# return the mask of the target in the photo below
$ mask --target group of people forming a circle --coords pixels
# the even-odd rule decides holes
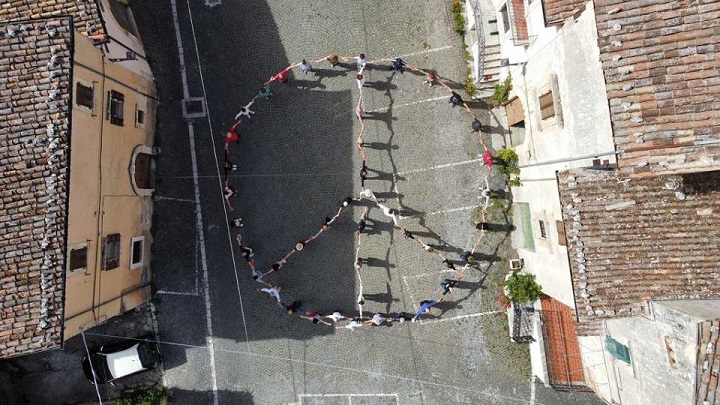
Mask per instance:
[[[289,71],[298,67],[305,76],[313,71],[313,64],[328,62],[334,68],[357,69],[356,80],[359,92],[355,113],[360,125],[360,131],[356,143],[362,158],[362,165],[360,169],[361,192],[356,197],[348,197],[341,201],[338,211],[334,216],[325,218],[319,229],[313,236],[299,242],[280,259],[265,270],[258,269],[255,262],[255,253],[252,247],[244,242],[240,232],[235,236],[241,255],[247,262],[254,281],[261,285],[255,290],[267,294],[277,302],[278,307],[292,315],[296,314],[317,324],[353,330],[365,326],[378,326],[395,322],[416,321],[445,299],[462,281],[466,271],[474,261],[474,254],[489,227],[486,221],[486,215],[489,199],[489,170],[484,176],[485,185],[481,195],[485,200],[481,221],[476,224],[478,236],[472,248],[463,254],[461,268],[457,268],[455,262],[448,259],[439,251],[423,241],[400,223],[401,217],[398,211],[380,202],[371,189],[364,187],[368,174],[367,157],[364,150],[363,134],[365,127],[363,101],[365,81],[364,71],[368,66],[388,63],[395,72],[403,73],[407,69],[424,77],[424,83],[431,87],[437,83],[450,93],[449,102],[452,107],[463,106],[473,120],[468,124],[477,135],[484,150],[483,160],[490,169],[494,159],[482,139],[480,122],[459,94],[452,90],[447,81],[434,72],[421,69],[408,64],[400,58],[383,58],[371,62],[367,56],[361,53],[356,57],[345,57],[332,54],[320,59],[309,61],[304,59],[299,63],[293,64],[270,77],[252,100],[241,108],[235,118],[235,122],[225,134],[224,185],[224,195],[229,211],[234,212],[231,199],[237,196],[237,190],[229,183],[229,173],[238,169],[228,158],[229,143],[239,143],[240,136],[236,129],[245,116],[248,120],[256,113],[250,108],[256,100],[269,100],[273,95],[270,83],[277,82],[285,85],[290,80]],[[368,211],[373,207],[377,207],[392,220],[394,227],[400,230],[407,239],[413,241],[426,252],[437,256],[448,269],[456,271],[456,277],[444,279],[440,282],[440,294],[434,298],[421,301],[414,315],[403,312],[392,314],[375,313],[366,317],[363,312],[364,299],[361,272],[364,262],[359,255],[363,239],[367,235],[366,222]],[[267,278],[271,273],[280,271],[292,255],[301,251],[325,231],[352,205],[363,205],[363,212],[357,226],[358,239],[353,266],[359,283],[359,293],[357,299],[358,313],[350,316],[336,311],[325,313],[304,308],[302,302],[296,300],[289,303],[281,298],[281,286],[273,285]],[[244,226],[242,220],[237,217],[230,221],[230,226],[238,230]],[[343,62],[354,62],[354,65]]]

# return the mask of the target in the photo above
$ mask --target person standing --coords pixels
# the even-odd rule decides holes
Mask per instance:
[[[227,185],[224,189],[224,196],[230,212],[231,212],[235,211],[230,201],[230,197],[231,197],[236,194],[236,191],[234,187]]]
[[[239,125],[242,121],[243,120],[238,120],[228,131],[225,137],[225,141],[226,147],[229,142],[239,143],[239,135],[237,131],[236,130],[237,125]]]
[[[361,234],[362,234],[365,229],[367,224],[366,223],[365,219],[360,219],[360,220],[358,223],[358,233]]]
[[[287,312],[287,313],[291,315],[299,312],[302,313],[306,313],[306,311],[302,306],[302,302],[300,301],[293,301],[290,305],[286,305],[285,308]]]
[[[341,320],[346,319],[346,317],[342,315],[339,311],[335,311],[330,315],[328,315],[324,317],[332,320],[332,321],[336,323],[340,321]]]
[[[239,112],[235,117],[236,120],[238,120],[240,116],[245,116],[249,119],[251,118],[251,114],[255,114],[255,112],[251,110],[250,109],[250,105],[251,107],[254,102],[255,101],[250,101],[249,103],[242,107],[241,108]]]
[[[269,84],[265,84],[264,87],[261,88],[259,92],[256,96],[257,99],[264,99],[269,101],[271,96],[273,95]]]
[[[327,326],[332,326],[332,324],[322,319],[322,315],[320,315],[317,311],[313,311],[311,312],[310,312],[305,315],[300,315],[301,318],[310,320],[315,324],[321,323]]]
[[[362,326],[380,326],[384,323],[388,321],[388,319],[381,314],[379,313],[375,313],[371,319],[364,322]]]
[[[282,309],[284,308],[283,305],[280,294],[279,292],[281,288],[279,287],[264,287],[266,288],[256,289],[256,291],[262,291],[275,298],[277,302],[277,305]]]
[[[459,106],[463,105],[464,102],[461,96],[457,93],[453,91],[452,90],[451,95],[451,96],[448,102],[451,103],[452,107]]]
[[[334,54],[331,54],[327,56],[326,59],[331,65],[334,68],[338,66],[340,64],[338,55]]]
[[[395,58],[391,60],[391,64],[392,68],[396,71],[399,71],[401,74],[404,73],[404,68],[407,64],[400,58]]]
[[[306,59],[302,59],[301,63],[298,65],[303,73],[306,75],[312,70],[312,65],[311,63],[306,61]]]
[[[360,171],[361,187],[362,187],[364,188],[365,184],[366,179],[367,181],[368,172],[368,168],[366,165],[366,161],[364,160],[363,159],[362,164]]]
[[[458,284],[458,280],[450,279],[445,279],[440,282],[440,285],[443,291],[442,294],[443,296],[453,291],[457,284]]]
[[[482,125],[480,121],[475,117],[474,117],[472,123],[471,121],[470,126],[472,130],[471,132],[474,133],[478,133],[481,131]]]
[[[361,89],[362,89],[365,83],[365,79],[363,75],[361,74],[357,74],[356,76],[356,80],[358,88]]]
[[[423,314],[430,312],[430,309],[435,306],[440,302],[441,302],[444,297],[444,296],[437,300],[424,300],[420,302],[420,308],[412,319],[412,322],[414,322]]]
[[[425,82],[424,80],[423,83],[428,84],[428,87],[432,87],[436,81],[437,79],[437,75],[431,72],[427,75]]]
[[[229,221],[229,223],[230,227],[235,228],[240,228],[244,226],[243,222],[242,224],[242,219],[239,217]]]
[[[356,59],[357,69],[360,71],[364,69],[366,65],[369,60],[364,53],[360,53],[358,57]]]
[[[288,73],[287,73],[289,68],[288,68],[272,76],[271,81],[273,80],[277,80],[278,82],[283,83],[283,84],[288,83],[289,79]]]
[[[344,328],[352,331],[363,326],[363,323],[361,318],[353,318],[348,324],[341,327],[339,326],[335,328],[339,329]]]

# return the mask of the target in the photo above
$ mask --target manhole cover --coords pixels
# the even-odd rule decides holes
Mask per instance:
[[[183,115],[187,118],[194,118],[205,117],[206,113],[205,103],[203,98],[199,97],[200,98],[192,98],[183,100]]]

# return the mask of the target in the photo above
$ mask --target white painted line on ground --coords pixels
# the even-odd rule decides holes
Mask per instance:
[[[299,394],[299,398],[314,397],[323,397],[321,398],[330,397],[387,397],[393,397],[397,398],[399,394],[378,393],[380,394]]]
[[[402,381],[413,382],[422,385],[428,385],[471,393],[491,398],[497,402],[498,397],[509,401],[525,403],[527,399],[509,396],[495,393],[488,390],[481,390],[474,388],[442,383],[441,382],[425,380],[393,374],[389,374],[372,370],[368,370],[308,360],[264,354],[253,352],[220,348],[217,348],[218,352],[241,355],[262,359],[278,360],[311,366],[321,367],[329,369],[345,371],[363,374],[381,378],[388,378]],[[207,349],[207,347],[197,345],[165,341],[159,341],[157,343],[187,348]],[[136,341],[144,339],[129,338],[124,336],[95,333],[85,333],[91,336],[99,336]],[[473,314],[469,316],[478,316],[482,314]]]
[[[431,212],[424,215],[427,216],[436,215],[450,213],[462,211],[471,210],[477,208],[477,205],[473,206],[468,206],[449,209]]]
[[[430,167],[420,169],[410,170],[405,172],[401,172],[397,173],[398,176],[402,176],[410,174],[424,172],[432,170],[442,169],[456,166],[469,164],[476,163],[485,164],[482,158],[474,159],[463,161],[438,165]]]
[[[213,128],[211,120],[211,115],[202,68],[202,64],[200,59],[196,33],[190,4],[190,0],[186,0],[196,56],[199,76],[206,107],[206,116],[208,127],[214,157],[218,183],[218,196],[224,199],[223,194],[223,180],[220,171],[220,166],[217,151],[217,147],[213,133]],[[234,241],[230,229],[227,207],[223,199],[222,203],[227,233],[227,239],[230,249],[231,256],[241,316],[246,343],[247,351],[251,351],[243,302],[240,285],[234,248]],[[207,269],[204,267],[206,290],[206,294],[209,294],[209,284],[207,276]],[[218,405],[217,388],[217,384],[215,380],[214,405]],[[253,366],[251,362],[249,367],[251,376]],[[197,185],[196,176],[194,180]],[[193,175],[198,175],[195,171]]]
[[[170,197],[164,197],[155,195],[153,198],[154,201],[176,201],[181,202],[194,203],[194,201],[189,199],[178,198]]]
[[[495,314],[504,312],[505,311],[496,310],[494,311],[490,311],[486,312],[463,315],[447,318],[434,319],[425,321],[416,322],[416,324],[431,324],[444,322],[463,319],[472,318]]]
[[[407,281],[407,277],[403,276],[402,278],[409,295],[410,295],[411,301],[415,310],[416,313],[419,309],[418,305],[416,302],[411,290],[408,282]]]
[[[401,58],[406,58],[412,56],[423,54],[432,53],[436,52],[450,49],[454,47],[453,45],[449,45],[444,47],[432,48],[427,50],[419,51],[402,55],[398,56]]]
[[[425,99],[413,102],[395,105],[392,106],[393,109],[404,107],[411,106],[423,103],[447,99],[447,96],[440,96],[442,97],[437,97]],[[386,111],[391,107],[385,107],[371,110],[365,110],[365,113],[369,113],[382,112]],[[355,115],[355,109],[335,114],[335,117],[351,113]],[[365,119],[370,119],[366,117]]]
[[[206,322],[207,332],[206,345],[209,353],[211,380],[214,405],[219,405],[218,392],[217,377],[215,361],[215,352],[213,336],[211,305],[209,294],[209,287],[207,263],[204,240],[204,228],[200,200],[200,195],[198,177],[197,160],[195,147],[194,130],[192,122],[188,122],[188,129],[190,145],[194,190],[194,194],[196,207],[196,225],[200,246],[201,260],[203,271],[203,281],[206,315]],[[174,27],[176,32],[176,36],[181,68],[181,73],[184,97],[189,99],[189,94],[182,41],[181,39],[176,0],[171,0]]]
[[[200,295],[196,292],[180,292],[172,291],[160,290],[155,293],[159,294],[170,295],[189,296],[198,296]]]
[[[395,105],[392,106],[393,109],[398,108],[416,105],[418,104],[447,99],[449,97],[443,96],[438,97],[430,98],[413,102]],[[367,110],[364,112],[368,113],[381,112],[388,110],[390,107],[381,108],[372,110]]]
[[[437,272],[418,274],[419,275],[406,276],[405,278],[411,279],[412,278],[420,278],[430,276],[432,276],[445,273],[454,273],[458,271],[456,270],[447,269],[445,270],[437,271]]]
[[[381,393],[379,394],[299,394],[298,397],[299,403],[300,405],[304,404],[304,400],[307,398],[348,398],[348,404],[353,405],[352,398],[395,398],[395,403],[399,404],[398,394],[387,394]]]

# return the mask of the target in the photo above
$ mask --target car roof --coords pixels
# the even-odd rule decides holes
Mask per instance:
[[[110,371],[113,379],[119,378],[145,369],[142,364],[139,355],[138,350],[139,342],[128,349],[113,353],[103,354],[106,358],[108,368]]]

